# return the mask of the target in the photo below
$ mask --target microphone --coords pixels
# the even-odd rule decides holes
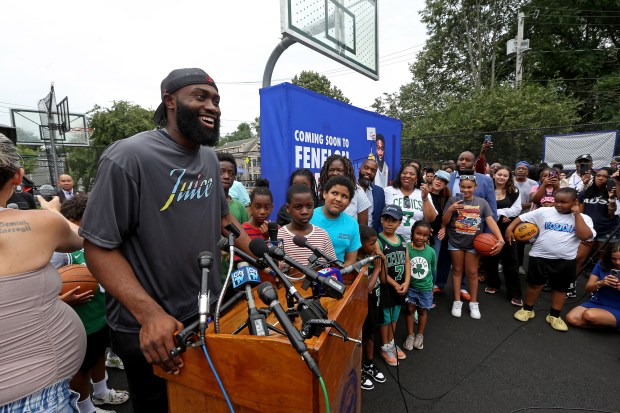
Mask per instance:
[[[318,257],[322,257],[330,263],[334,263],[342,268],[343,263],[335,258],[329,256],[323,252],[313,246],[309,243],[305,237],[299,235],[293,236],[293,242],[296,246],[309,249]]]
[[[301,264],[292,258],[286,255],[282,249],[272,246],[269,250],[269,254],[278,260],[282,260],[291,266],[299,270],[314,282],[318,283],[325,292],[327,296],[338,299],[342,298],[346,289],[345,285],[341,282],[342,278],[338,280],[331,277],[321,277],[318,273],[307,267]]]
[[[248,320],[247,324],[251,335],[262,336],[269,335],[268,332],[265,316],[258,311],[255,304],[251,289],[252,287],[260,284],[260,277],[257,269],[250,266],[246,263],[239,263],[240,268],[235,271],[231,274],[233,289],[237,291],[245,291],[246,297],[248,304]]]
[[[280,269],[276,262],[270,257],[268,248],[264,240],[257,238],[250,241],[249,246],[250,251],[262,261],[266,263],[270,267],[285,286],[289,294],[293,296],[299,302],[304,300],[303,298],[292,283]]]
[[[248,254],[236,247],[234,247],[233,253],[245,261],[250,265],[256,268],[263,269],[267,266],[265,264],[257,260]],[[222,250],[228,251],[230,246],[226,237],[221,236],[217,244],[218,248]]]
[[[269,242],[270,246],[278,246],[278,224],[275,222],[269,222],[267,223],[269,236],[270,241]]]
[[[359,273],[364,266],[370,263],[376,259],[381,257],[379,255],[375,255],[363,259],[356,262],[348,266],[343,268],[340,272],[342,274],[346,274],[355,271]]]
[[[209,301],[208,280],[210,267],[213,263],[213,254],[208,251],[203,251],[198,256],[198,264],[202,272],[201,287],[198,299],[199,315],[199,331],[202,339],[204,338],[207,322],[207,318],[209,306]]]
[[[321,374],[316,363],[308,351],[307,347],[301,334],[294,326],[289,319],[278,299],[277,294],[273,286],[270,282],[264,282],[258,286],[257,291],[260,298],[263,302],[270,307],[277,318],[295,350],[298,352],[311,370],[317,377],[321,377]]]

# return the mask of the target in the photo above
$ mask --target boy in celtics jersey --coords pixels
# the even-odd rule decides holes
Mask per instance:
[[[387,285],[385,297],[381,297],[384,319],[380,327],[381,341],[382,339],[381,355],[389,366],[396,366],[398,361],[406,358],[405,354],[394,342],[394,333],[400,313],[401,307],[405,302],[406,295],[409,287],[411,271],[407,244],[404,238],[396,232],[402,221],[403,217],[402,209],[396,205],[388,205],[382,210],[381,221],[384,231],[378,236],[377,249],[383,255],[387,271]]]

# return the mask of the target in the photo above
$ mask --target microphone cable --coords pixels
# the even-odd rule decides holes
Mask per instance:
[[[325,401],[326,411],[326,413],[330,413],[330,407],[327,390],[323,379],[322,376],[319,376],[318,378],[322,388]]]
[[[203,343],[201,347],[202,347],[204,353],[210,367],[217,381],[225,399],[228,405],[230,412],[234,413],[235,412],[227,393],[219,376],[217,373],[215,368],[209,355],[206,347],[206,343]]]

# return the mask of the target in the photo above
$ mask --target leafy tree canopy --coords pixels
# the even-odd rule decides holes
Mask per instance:
[[[294,76],[291,83],[296,85],[344,102],[350,104],[351,102],[343,93],[340,89],[335,86],[332,86],[331,81],[325,76],[313,71],[303,71],[298,75]]]

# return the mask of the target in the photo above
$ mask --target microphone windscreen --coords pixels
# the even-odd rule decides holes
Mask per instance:
[[[318,275],[324,277],[333,277],[337,279],[338,281],[342,282],[342,278],[341,271],[337,268],[332,267],[328,267],[317,271]]]
[[[269,222],[267,223],[268,229],[268,231],[270,235],[270,238],[274,238],[276,239],[271,239],[275,241],[277,238],[278,228],[278,224],[275,222]]]
[[[259,238],[254,238],[256,239],[251,240],[249,244],[249,248],[252,253],[253,254],[258,257],[262,257],[269,252],[269,249],[264,240],[263,240]]]
[[[257,287],[257,292],[259,297],[263,302],[264,304],[269,305],[275,300],[277,300],[277,294],[273,286],[270,282],[266,281],[261,284]]]
[[[293,242],[296,246],[300,247],[305,248],[307,241],[308,240],[304,237],[299,235],[295,235],[293,238]]]

